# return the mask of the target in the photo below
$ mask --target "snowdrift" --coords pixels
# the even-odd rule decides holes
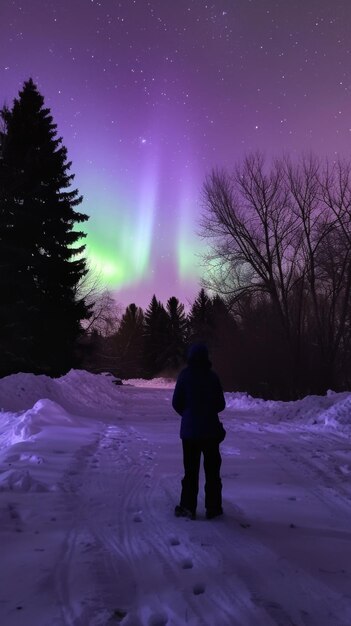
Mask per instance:
[[[124,626],[198,626],[213,626],[293,624],[300,626],[350,626],[350,501],[351,452],[349,447],[351,394],[329,392],[325,397],[309,396],[297,402],[267,402],[242,393],[226,393],[227,407],[222,415],[228,434],[221,448],[224,516],[217,520],[206,520],[202,474],[196,522],[174,517],[174,505],[178,502],[182,471],[179,417],[171,408],[173,381],[162,379],[151,381],[136,380],[117,387],[111,377],[74,370],[58,379],[22,373],[0,379],[0,539],[2,566],[0,570],[0,624],[15,626],[54,624],[104,626],[117,622]]]
[[[326,396],[307,396],[300,400],[287,402],[279,401],[265,400],[258,398],[254,398],[245,393],[226,393],[227,409],[243,412],[248,412],[252,415],[256,415],[268,422],[276,423],[279,422],[291,422],[298,421],[299,425],[304,424],[344,429],[343,428],[351,425],[351,392],[336,393],[329,390]]]
[[[72,416],[96,419],[99,414],[103,418],[113,418],[119,411],[126,389],[113,384],[113,379],[103,374],[99,375],[80,370],[72,370],[64,376],[55,379],[42,375],[35,375],[27,373],[20,373],[0,379],[0,448],[6,437],[5,433],[10,428],[12,432],[11,442],[19,441],[39,433],[43,426],[73,422]],[[265,400],[254,398],[245,393],[226,393],[227,410],[226,419],[235,419],[235,414],[239,411],[264,420],[273,424],[296,421],[307,426],[318,426],[344,429],[351,426],[351,392],[337,393],[330,391],[324,396],[308,396],[298,401],[288,402]],[[126,386],[154,389],[174,389],[174,380],[163,378],[150,380],[136,379],[126,381]]]

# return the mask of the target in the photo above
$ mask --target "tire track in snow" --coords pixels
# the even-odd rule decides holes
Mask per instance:
[[[197,544],[189,533],[194,524],[174,519],[173,512],[165,500],[169,499],[174,502],[174,488],[169,498],[165,498],[170,483],[174,483],[174,479],[167,477],[152,481],[149,491],[145,491],[145,468],[149,467],[144,458],[150,457],[150,449],[145,457],[140,449],[124,481],[120,522],[116,529],[116,535],[105,534],[104,539],[106,547],[121,557],[121,545],[124,558],[133,574],[136,590],[134,604],[138,604],[141,623],[148,623],[142,616],[145,609],[145,596],[155,612],[173,597],[172,606],[167,607],[170,623],[179,624],[187,623],[212,625],[214,612],[222,625],[233,626],[233,608],[237,604],[238,624],[256,624],[260,613],[262,626],[272,623],[264,619],[262,610],[257,608],[251,600],[248,592],[237,577],[233,577],[222,587],[213,577],[210,588],[201,581],[208,579],[208,571],[216,572],[221,557],[212,544],[207,541]],[[181,529],[181,539],[174,546],[174,539]],[[141,446],[145,446],[145,439],[135,435]],[[140,522],[133,521],[135,512],[140,516]],[[184,561],[191,562],[192,567],[182,567]],[[108,465],[115,462],[113,453]],[[145,580],[145,570],[149,575],[150,581]],[[146,534],[142,525],[147,521]],[[233,598],[233,588],[237,591]],[[173,596],[169,588],[174,589]]]
[[[317,449],[314,445],[314,437],[306,438],[306,433],[303,431],[299,433],[299,445],[296,449],[292,450],[287,447],[286,449],[292,461],[300,467],[303,466],[316,480],[321,497],[325,504],[334,509],[336,503],[342,506],[346,507],[346,512],[350,517],[351,509],[351,491],[349,479],[341,473],[339,464],[335,457],[339,452],[349,453],[351,461],[350,447],[345,441],[345,436],[334,433],[322,433],[318,432],[318,440]],[[328,494],[324,493],[326,489],[330,490]],[[337,490],[334,488],[337,483]]]
[[[65,572],[71,579],[75,569],[74,560],[80,557],[80,542],[91,540],[90,565],[95,570],[90,579],[94,591],[87,597],[81,592],[85,605],[77,603],[70,590],[64,592],[70,610],[65,617],[67,626],[81,626],[116,623],[113,616],[115,610],[127,614],[117,622],[124,626],[200,625],[245,626],[350,626],[346,617],[350,602],[304,570],[269,544],[257,523],[247,530],[241,529],[239,523],[246,513],[231,502],[225,501],[226,516],[222,520],[190,522],[173,518],[173,507],[178,495],[180,476],[167,473],[167,465],[161,458],[153,437],[142,436],[136,428],[124,427],[120,428],[107,427],[101,437],[100,443],[79,475],[77,515],[82,521],[80,531],[67,537]],[[288,443],[286,449],[280,446],[267,449],[271,465],[279,467],[284,475],[299,483],[304,475],[304,463],[309,463],[314,444],[307,442],[298,457],[299,435],[295,432],[282,432],[282,441]],[[263,426],[260,434],[242,428],[235,434],[237,446],[252,452],[262,451],[262,445],[275,439]],[[329,497],[320,492],[311,460],[312,481],[304,490],[317,498]],[[224,473],[241,480],[230,466],[235,460],[224,457]],[[312,615],[305,609],[312,604],[315,608]],[[147,402],[142,409],[147,416]],[[183,567],[185,562],[191,563],[192,567]],[[329,445],[325,439],[326,454]],[[273,581],[279,581],[276,589]]]
[[[92,458],[86,469],[83,485],[84,501],[80,509],[80,515],[88,521],[86,530],[93,538],[94,545],[99,546],[99,555],[95,549],[95,567],[100,573],[100,580],[95,581],[108,612],[112,613],[113,607],[128,612],[123,624],[142,624],[161,623],[179,625],[213,624],[214,611],[224,626],[233,626],[232,606],[233,602],[233,589],[230,583],[225,591],[213,582],[210,589],[203,582],[203,572],[214,568],[214,551],[208,552],[208,544],[198,545],[188,536],[192,523],[180,525],[174,518],[165,498],[168,482],[175,484],[173,477],[153,481],[155,453],[148,442],[135,431],[114,434],[108,427],[93,458],[100,461],[98,470]],[[78,539],[70,537],[66,560],[61,577],[69,579],[69,572],[77,555]],[[255,620],[248,617],[251,612],[258,615],[254,605],[249,606],[241,601],[242,593],[238,595],[239,613],[246,612],[245,624],[256,624]],[[78,611],[65,593],[66,604],[74,608],[66,612],[67,623],[83,624],[83,617],[77,618]],[[181,531],[178,547],[171,545],[171,540]],[[188,569],[181,566],[185,559],[190,559],[193,567]],[[105,501],[109,502],[110,513],[106,515]],[[118,512],[118,519],[113,519],[113,511]],[[111,580],[115,582],[114,593],[111,587]],[[136,521],[135,514],[140,516],[141,522]],[[236,582],[236,588],[240,589],[240,581]],[[262,626],[272,623],[262,621]],[[174,501],[174,493],[170,499]],[[96,614],[99,607],[95,606]]]
[[[241,575],[244,580],[252,580],[248,583],[253,592],[253,599],[270,614],[277,624],[288,625],[292,623],[301,626],[317,626],[326,625],[349,626],[351,611],[351,599],[349,595],[344,595],[319,578],[318,572],[308,571],[293,558],[288,559],[279,553],[279,545],[272,542],[272,532],[262,534],[259,522],[254,522],[249,534],[263,549],[265,567],[258,566],[255,570],[247,559],[247,544],[239,560],[238,565],[239,570],[243,567]],[[318,484],[321,477],[310,460],[314,449],[313,442],[302,449],[298,428],[290,432],[278,432],[277,443],[266,448],[270,465],[279,467],[281,473],[285,475],[290,485],[296,483],[298,489],[302,488],[305,496],[317,499],[327,509],[335,512],[335,499],[325,492],[323,485]],[[237,444],[244,450],[259,453],[265,446],[265,436],[268,435],[268,442],[272,439],[271,427],[260,426],[260,433],[252,432],[251,428],[241,427],[237,434]],[[268,585],[269,573],[277,573],[281,580],[276,591]],[[344,518],[344,501],[335,518],[339,520]],[[325,447],[330,453],[330,438],[326,438]],[[332,436],[333,445],[341,442],[338,437]],[[263,571],[267,571],[267,580],[258,575]],[[226,524],[223,529],[223,538],[229,532]],[[307,610],[313,604],[313,614]],[[311,480],[306,481],[306,476],[311,476]],[[229,513],[231,507],[225,506]],[[347,504],[349,513],[351,508]],[[296,606],[300,606],[299,612]]]
[[[88,465],[99,447],[100,437],[98,435],[93,443],[83,446],[77,450],[73,464],[69,467],[62,480],[62,508],[65,512],[65,516],[70,518],[62,545],[60,557],[54,567],[54,572],[56,591],[61,612],[62,621],[60,625],[73,626],[106,626],[106,612],[100,600],[94,596],[94,578],[93,573],[89,566],[87,551],[93,544],[94,540],[87,527],[86,520],[86,504],[81,494],[84,483],[84,473],[88,470]]]
[[[108,467],[124,468],[123,483],[120,487],[120,517],[114,534],[107,531],[102,537],[100,526],[94,531],[103,542],[107,550],[113,552],[109,561],[123,560],[134,582],[135,593],[131,600],[130,620],[134,620],[135,624],[147,624],[162,606],[164,597],[173,601],[168,608],[168,623],[213,624],[213,614],[225,625],[285,624],[308,624],[307,617],[304,621],[295,622],[269,591],[264,589],[264,581],[252,575],[252,562],[265,560],[273,569],[277,568],[277,557],[252,537],[240,540],[237,550],[233,549],[233,535],[222,528],[219,535],[214,523],[203,539],[198,544],[194,536],[189,535],[189,529],[198,525],[184,521],[170,521],[169,509],[164,512],[164,495],[168,482],[174,483],[174,479],[153,482],[149,490],[145,490],[145,470],[150,452],[145,450],[145,440],[134,431],[129,441],[129,450],[134,450],[134,458],[125,458],[121,464],[121,456],[116,457],[117,450],[109,450],[109,457],[104,457]],[[225,563],[227,583],[219,585],[212,581],[210,586],[201,584],[202,573],[212,567],[218,571],[218,558],[229,552],[235,562],[234,568]],[[106,500],[108,493],[112,498],[113,479],[109,489],[104,473],[99,489],[103,488],[102,501]],[[170,547],[170,538],[182,529],[176,558]],[[184,558],[190,558],[193,565],[185,577],[180,564]],[[141,561],[144,560],[145,570],[150,575],[150,585],[146,585]],[[216,545],[216,556],[205,553],[212,543]],[[143,519],[148,521],[147,535],[142,533]],[[172,595],[169,591],[169,585],[179,590]],[[291,586],[287,581],[287,606]],[[135,514],[140,516],[140,522],[132,522]],[[288,581],[294,572],[285,572]],[[174,501],[174,487],[169,499]],[[296,592],[304,592],[303,585]],[[136,440],[141,445],[135,449]],[[106,454],[107,445],[102,445]],[[164,533],[165,522],[168,529]]]

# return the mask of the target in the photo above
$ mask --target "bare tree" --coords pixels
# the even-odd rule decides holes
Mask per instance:
[[[208,269],[205,285],[225,297],[237,313],[245,314],[242,303],[256,297],[262,307],[265,298],[273,308],[275,321],[278,321],[283,331],[291,364],[292,388],[295,395],[304,384],[301,378],[305,370],[306,340],[310,335],[313,345],[318,347],[318,358],[322,361],[323,385],[330,381],[342,338],[349,319],[351,276],[351,186],[350,165],[345,163],[322,167],[320,161],[312,156],[302,158],[295,165],[288,159],[277,160],[268,169],[261,154],[255,154],[244,159],[232,175],[222,171],[213,171],[204,184],[204,213],[202,221],[202,234],[210,244],[206,262]]]
[[[325,306],[325,317],[326,335],[323,347],[326,355],[327,366],[329,369],[333,368],[341,347],[348,348],[345,343],[350,334],[351,277],[351,163],[344,160],[339,160],[333,164],[327,163],[321,174],[320,181],[321,195],[326,211],[330,216],[330,227],[325,245],[318,258],[321,275],[321,281],[327,306]]]
[[[78,289],[78,294],[81,298],[82,294],[91,311],[91,316],[88,320],[84,322],[84,329],[87,334],[95,332],[104,337],[114,334],[118,329],[121,320],[122,312],[122,308],[116,301],[112,294],[103,284],[100,273],[96,271],[93,267],[89,267],[89,271],[79,284]]]
[[[282,163],[276,162],[270,172],[266,172],[262,155],[256,154],[245,159],[242,165],[237,167],[233,175],[215,171],[205,182],[205,213],[202,224],[203,234],[206,238],[210,237],[212,246],[207,261],[212,270],[208,276],[208,286],[231,300],[233,306],[245,297],[254,295],[268,298],[272,303],[285,333],[288,344],[296,350],[295,326],[291,317],[292,313],[289,303],[289,295],[301,277],[296,260],[301,248],[298,219],[291,209],[290,196]]]
[[[92,310],[92,314],[86,326],[86,332],[90,333],[94,331],[105,337],[109,336],[117,332],[121,319],[121,306],[116,301],[108,289],[97,294],[94,299],[94,304]]]

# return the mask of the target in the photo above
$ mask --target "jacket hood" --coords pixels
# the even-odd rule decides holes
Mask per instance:
[[[189,347],[187,355],[187,361],[189,365],[197,367],[204,367],[211,368],[211,363],[209,357],[207,346],[203,343],[194,343]]]

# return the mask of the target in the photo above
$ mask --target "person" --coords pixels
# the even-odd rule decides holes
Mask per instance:
[[[221,459],[219,447],[220,442],[223,438],[218,413],[225,409],[225,399],[219,378],[213,370],[206,345],[202,343],[197,343],[190,346],[187,357],[188,365],[179,374],[174,391],[172,401],[172,406],[181,417],[180,436],[182,440],[184,472],[181,491],[180,504],[175,507],[175,516],[180,517],[187,517],[191,519],[196,519],[197,500],[199,487],[199,480],[200,462],[202,453],[205,475],[205,500],[206,516],[209,520],[222,514],[222,484],[220,475]]]

